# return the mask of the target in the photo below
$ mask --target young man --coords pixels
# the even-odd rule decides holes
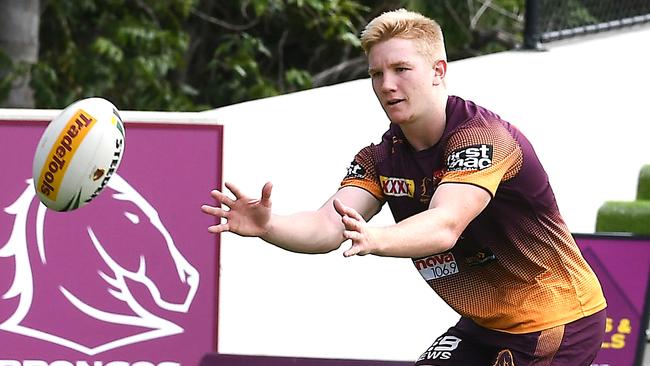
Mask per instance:
[[[450,365],[509,366],[544,365],[573,366],[590,365],[600,347],[605,327],[605,300],[598,280],[582,256],[560,214],[546,174],[529,142],[520,131],[489,110],[455,96],[449,96],[445,84],[447,65],[442,32],[435,21],[404,9],[382,14],[368,24],[362,35],[362,43],[367,55],[373,90],[392,124],[380,143],[367,146],[356,155],[338,191],[318,210],[286,216],[274,215],[271,210],[271,183],[265,184],[260,199],[251,199],[233,185],[226,183],[234,198],[216,190],[211,195],[230,210],[204,205],[202,211],[225,221],[208,228],[213,233],[228,231],[245,236],[255,236],[287,250],[306,253],[325,253],[336,249],[348,239],[352,246],[343,255],[375,255],[412,258],[415,266],[434,291],[462,316],[460,321],[441,336],[419,358],[415,365]],[[397,224],[385,227],[368,226],[366,222],[378,212],[384,203],[388,203]]]

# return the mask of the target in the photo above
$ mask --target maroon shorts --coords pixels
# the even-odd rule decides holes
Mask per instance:
[[[606,312],[603,310],[597,313],[570,323],[542,331],[523,334],[510,334],[487,329],[479,326],[469,319],[464,317],[453,327],[440,337],[424,352],[415,365],[456,366],[466,365],[485,366],[589,366],[595,357],[601,346],[605,332]]]

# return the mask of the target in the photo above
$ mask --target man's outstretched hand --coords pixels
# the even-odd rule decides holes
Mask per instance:
[[[261,198],[255,199],[244,194],[233,184],[226,182],[225,187],[234,195],[234,199],[222,192],[216,189],[211,191],[211,195],[217,202],[221,203],[221,207],[206,205],[201,206],[201,211],[207,214],[218,218],[218,224],[210,226],[207,231],[215,234],[228,231],[243,236],[262,236],[268,232],[271,215],[271,198],[272,184],[268,181],[262,189]],[[226,222],[221,222],[223,218]]]

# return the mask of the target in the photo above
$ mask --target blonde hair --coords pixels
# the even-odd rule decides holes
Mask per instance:
[[[436,21],[426,17],[421,14],[403,9],[399,9],[383,13],[369,22],[361,34],[361,44],[366,54],[368,54],[373,46],[383,41],[393,38],[398,38],[409,39],[417,41],[417,47],[419,52],[430,61],[436,61],[442,59],[446,60],[446,56],[443,33],[440,26]]]

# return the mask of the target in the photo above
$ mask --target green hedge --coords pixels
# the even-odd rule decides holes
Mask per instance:
[[[599,208],[596,223],[596,232],[627,232],[642,235],[650,235],[650,200],[636,201],[610,201],[606,202]]]
[[[635,201],[607,201],[598,209],[596,224],[596,232],[622,232],[631,233],[639,235],[650,235],[650,164],[642,166],[639,176],[637,188],[637,196]]]
[[[637,189],[637,195],[636,200],[650,200],[650,165],[644,165],[641,169],[639,176],[638,184]]]

